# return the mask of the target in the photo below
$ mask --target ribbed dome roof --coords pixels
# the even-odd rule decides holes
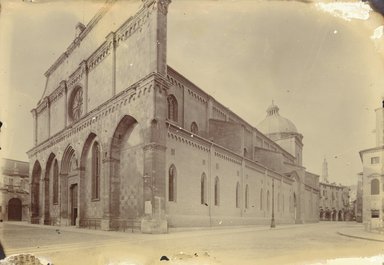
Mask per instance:
[[[269,106],[267,110],[267,115],[265,119],[258,124],[257,128],[264,134],[269,135],[267,134],[282,133],[298,133],[296,126],[289,120],[288,119],[281,116],[280,117],[278,105],[274,105],[272,101],[272,105]]]

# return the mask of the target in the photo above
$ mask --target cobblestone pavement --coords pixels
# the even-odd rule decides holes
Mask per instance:
[[[165,255],[170,256],[182,253],[207,253],[220,264],[309,264],[328,259],[332,259],[340,257],[355,257],[372,256],[384,253],[384,242],[366,240],[358,238],[343,236],[339,232],[349,233],[363,231],[362,224],[339,222],[330,222],[314,224],[277,226],[274,230],[264,226],[233,227],[209,229],[173,230],[168,234],[162,235],[149,235],[137,233],[108,232],[68,227],[54,227],[7,222],[0,226],[0,237],[7,254],[24,253],[32,253],[46,258],[56,264],[78,264],[80,259],[82,264],[116,264],[120,261],[128,261],[132,264],[142,265],[147,264],[156,264],[161,256]]]

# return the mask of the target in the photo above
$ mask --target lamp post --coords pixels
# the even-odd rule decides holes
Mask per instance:
[[[274,211],[274,179],[272,179],[272,214],[271,223],[270,227],[273,228],[277,227],[276,226],[275,224]]]

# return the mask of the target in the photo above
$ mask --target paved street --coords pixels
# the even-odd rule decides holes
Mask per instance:
[[[161,256],[173,257],[180,253],[204,255],[210,259],[209,263],[204,264],[233,264],[310,264],[340,257],[361,257],[378,255],[384,253],[384,242],[347,237],[337,233],[341,231],[346,234],[362,233],[363,229],[361,224],[338,222],[330,222],[315,224],[279,226],[272,230],[268,227],[263,226],[205,229],[198,229],[186,231],[174,230],[165,235],[149,235],[127,232],[107,232],[83,229],[40,226],[7,222],[0,226],[1,239],[7,255],[18,253],[33,253],[40,257],[44,257],[56,264],[79,264],[80,259],[83,264],[116,264],[123,261],[138,265],[151,264],[158,264]]]

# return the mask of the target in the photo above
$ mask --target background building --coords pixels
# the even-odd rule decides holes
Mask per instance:
[[[25,221],[29,219],[29,166],[28,162],[24,162],[10,159],[2,159],[1,162],[0,193],[0,220],[19,221]]]
[[[363,167],[362,177],[363,195],[363,222],[368,230],[372,229],[383,228],[384,220],[384,179],[383,170],[384,148],[384,100],[383,102],[383,106],[375,110],[376,116],[376,128],[375,132],[376,140],[376,146],[372,148],[360,151],[360,155]]]
[[[349,191],[349,187],[343,186],[340,184],[333,183],[329,183],[328,169],[328,165],[326,159],[324,159],[322,169],[322,180],[320,183],[320,220],[333,221],[342,221],[351,219],[350,205],[349,200],[350,200]]]
[[[280,115],[278,107],[273,104],[268,108],[266,118],[255,128],[169,66],[166,59],[167,35],[167,12],[170,1],[145,0],[138,4],[136,13],[126,6],[129,1],[107,1],[105,5],[86,26],[78,24],[76,28],[77,35],[68,48],[45,73],[47,80],[42,99],[32,111],[34,119],[34,146],[28,153],[31,165],[31,222],[55,225],[91,226],[106,230],[139,229],[145,233],[166,232],[168,227],[250,224],[269,224],[273,214],[277,223],[318,222],[319,196],[318,176],[306,171],[302,164],[303,137],[292,122]]]

